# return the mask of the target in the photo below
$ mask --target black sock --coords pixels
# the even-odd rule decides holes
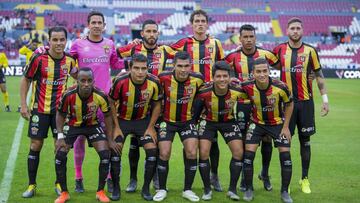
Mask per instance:
[[[129,152],[128,156],[130,168],[130,178],[136,180],[137,180],[137,174],[138,164],[140,156],[138,139],[136,137],[132,136],[130,142]]]
[[[268,176],[269,167],[272,156],[272,143],[270,142],[266,142],[262,141],[261,147],[262,161],[262,168],[261,175],[264,177],[268,177],[269,175]]]
[[[28,169],[29,185],[32,184],[36,184],[36,180],[37,172],[39,164],[40,156],[40,151],[34,151],[30,149],[28,156]]]
[[[302,138],[301,136],[300,141],[300,150],[302,166],[302,179],[305,179],[303,178],[308,177],[308,173],[310,165],[311,153],[310,141],[310,137]]]
[[[253,163],[255,156],[255,152],[247,151],[245,151],[244,156],[244,164],[243,162],[244,171],[245,181],[247,189],[249,189],[253,190]]]
[[[61,187],[61,191],[68,191],[67,186],[67,178],[66,174],[67,170],[67,153],[62,151],[57,151],[55,158],[55,162],[56,178]]]
[[[230,167],[229,165],[230,173],[230,178],[229,191],[237,192],[236,191],[236,186],[240,176],[243,164],[241,161],[234,158],[232,158],[230,162]]]
[[[142,190],[145,191],[149,192],[149,186],[152,179],[154,175],[156,167],[157,149],[155,148],[151,149],[145,149],[146,157],[145,167],[144,178],[144,182]]]
[[[199,169],[204,186],[204,189],[205,193],[209,192],[211,190],[210,181],[210,164],[209,159],[203,160],[199,159]]]
[[[110,151],[108,150],[102,150],[104,151],[99,151],[98,154],[100,158],[99,169],[98,167],[99,173],[98,185],[98,189],[97,191],[103,190],[105,186],[106,181],[109,170]]]
[[[160,189],[166,190],[166,184],[168,175],[169,167],[169,160],[165,161],[159,158],[157,165],[157,168],[159,180],[159,185]]]
[[[285,192],[284,191],[288,192],[288,188],[291,180],[292,172],[292,163],[291,159],[290,152],[280,152],[280,157],[281,171],[282,183],[281,188],[281,192]]]
[[[213,174],[217,175],[218,173],[219,157],[220,155],[218,143],[217,141],[213,142],[212,142],[210,150],[210,155],[211,171]]]
[[[185,162],[185,178],[184,187],[184,191],[189,190],[191,190],[194,180],[197,168],[197,159],[187,159],[186,157]]]
[[[111,164],[111,168],[110,170],[113,183],[114,190],[120,188],[120,179],[121,161],[121,156],[120,156],[114,152],[111,152],[111,160],[110,158]]]

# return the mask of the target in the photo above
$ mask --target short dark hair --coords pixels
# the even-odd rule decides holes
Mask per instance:
[[[67,38],[67,31],[65,27],[59,26],[55,26],[51,28],[48,30],[48,35],[50,40],[51,38],[52,32],[64,32],[66,40]]]
[[[262,57],[259,57],[255,59],[253,65],[253,70],[255,70],[256,65],[265,64],[268,66],[269,69],[269,64],[266,58]]]
[[[136,53],[131,56],[130,64],[130,68],[133,66],[134,62],[147,62],[147,57],[140,53]]]
[[[194,18],[194,16],[197,15],[201,15],[205,16],[206,20],[207,23],[208,21],[208,17],[207,13],[203,10],[199,9],[201,10],[196,10],[191,14],[190,18],[190,22],[192,25]]]
[[[90,72],[93,78],[93,70],[91,68],[87,67],[81,67],[80,69],[79,67],[79,72],[77,73],[84,72]]]
[[[188,52],[184,51],[180,51],[176,52],[176,53],[174,57],[174,63],[175,65],[178,59],[185,60],[189,60],[190,62],[190,56]]]
[[[243,30],[248,31],[254,31],[254,35],[255,33],[255,29],[256,31],[255,27],[249,24],[245,24],[241,26],[239,32],[240,34],[240,36]]]
[[[230,67],[228,63],[224,61],[218,61],[213,65],[212,70],[212,76],[214,77],[215,74],[217,70],[222,70],[227,71],[230,76]]]
[[[154,20],[150,19],[148,19],[144,21],[142,25],[142,30],[144,30],[145,26],[151,24],[151,25],[154,24],[157,26],[158,29],[158,25]]]
[[[89,24],[92,16],[101,16],[104,24],[105,20],[103,13],[102,13],[99,11],[92,11],[88,14],[87,19],[88,24]]]
[[[288,28],[290,25],[291,24],[297,22],[301,24],[301,27],[303,23],[301,19],[297,17],[293,17],[289,19],[287,25]]]

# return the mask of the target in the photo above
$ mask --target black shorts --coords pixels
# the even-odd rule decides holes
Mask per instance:
[[[250,122],[246,136],[245,140],[245,144],[259,144],[263,137],[267,135],[269,135],[273,140],[275,148],[276,147],[290,147],[290,144],[287,139],[280,136],[281,131],[283,126],[282,124],[278,125],[271,126],[267,125],[263,125],[257,124]]]
[[[69,129],[65,135],[65,142],[72,147],[78,136],[82,135],[86,137],[89,144],[89,146],[91,146],[90,143],[92,143],[103,140],[107,141],[107,138],[103,129],[101,126],[102,125],[93,125],[95,126],[77,127],[71,127],[70,125]]]
[[[216,137],[217,133],[218,130],[223,137],[226,143],[227,143],[233,140],[242,140],[242,136],[240,128],[236,121],[224,122],[215,122],[203,120],[201,120],[199,126],[199,139],[206,139],[212,141]]]
[[[299,136],[310,136],[316,133],[315,122],[314,107],[314,103],[312,99],[310,100],[304,101],[294,102],[294,108],[291,119],[289,125],[289,129],[291,133],[291,135],[294,135],[295,131],[295,127],[297,126]]]
[[[48,132],[50,126],[54,138],[57,138],[56,121],[56,115],[54,114],[47,114],[39,113],[36,111],[32,111],[30,118],[28,131],[28,135],[30,138],[37,139],[43,139],[48,137]]]
[[[124,143],[126,138],[129,134],[132,134],[138,139],[140,146],[143,146],[147,144],[148,143],[154,143],[152,137],[149,135],[144,136],[146,130],[148,126],[150,119],[148,118],[144,118],[146,119],[134,120],[129,120],[131,121],[119,119],[119,125],[124,135],[124,138],[122,142]]]
[[[3,71],[2,69],[4,68],[0,68],[0,84],[6,83],[6,79]]]
[[[236,112],[236,119],[240,128],[242,135],[243,138],[245,138],[247,129],[250,121],[251,108],[251,104],[244,104],[239,102],[237,103]]]
[[[186,122],[180,123],[175,123],[163,121],[160,125],[160,127],[158,135],[158,141],[170,141],[172,142],[174,138],[176,131],[179,135],[182,143],[185,139],[192,138],[198,138],[198,132],[196,128],[195,121],[191,120]]]

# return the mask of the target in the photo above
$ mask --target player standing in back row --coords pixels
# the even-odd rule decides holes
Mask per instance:
[[[292,135],[294,135],[295,127],[297,126],[300,144],[300,150],[302,165],[302,177],[299,182],[303,193],[311,193],[309,180],[308,179],[308,173],[310,165],[311,150],[310,149],[310,136],[316,133],[315,125],[314,108],[312,85],[309,80],[309,76],[312,71],[314,71],[318,87],[322,96],[323,103],[321,110],[321,116],[326,116],[329,111],[329,107],[328,98],[326,92],[324,76],[322,72],[318,54],[315,48],[307,44],[302,42],[303,26],[301,19],[297,18],[292,18],[288,21],[287,32],[289,40],[285,43],[283,43],[274,48],[274,52],[280,60],[281,66],[281,80],[287,84],[293,95],[294,101],[294,109],[289,127]]]

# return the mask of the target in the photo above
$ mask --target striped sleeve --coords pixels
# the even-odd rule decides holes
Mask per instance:
[[[216,38],[215,42],[217,50],[216,57],[215,61],[219,61],[224,59],[225,55],[224,57],[224,50],[223,50],[221,42],[217,39]]]
[[[31,79],[32,80],[35,76],[39,68],[40,60],[41,60],[40,57],[42,55],[38,54],[33,54],[33,55],[30,60],[30,61],[25,67],[24,75],[27,79]]]
[[[117,51],[117,55],[121,58],[126,58],[131,56],[132,55],[132,51],[133,47],[137,46],[134,44],[129,44],[118,48]]]
[[[310,52],[310,57],[312,64],[312,70],[317,71],[321,69],[321,66],[319,58],[317,51],[313,48],[312,48]]]

